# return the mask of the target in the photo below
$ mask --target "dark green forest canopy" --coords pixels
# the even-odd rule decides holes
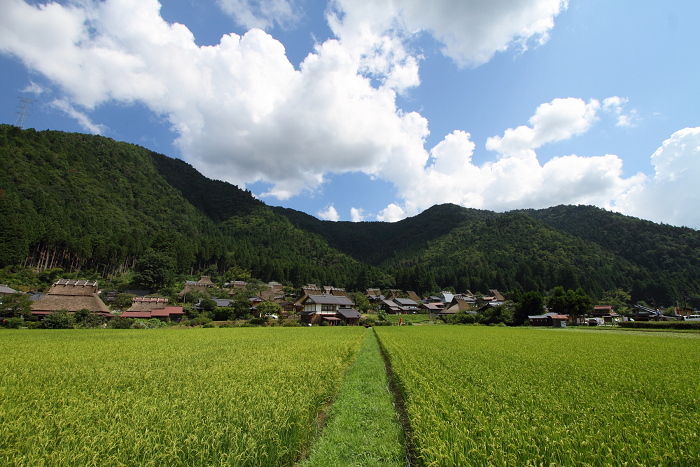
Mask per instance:
[[[137,259],[151,249],[172,258],[176,274],[193,273],[215,267],[220,273],[235,265],[250,271],[254,277],[267,281],[275,280],[299,286],[310,281],[357,290],[375,286],[401,288],[426,293],[451,287],[458,291],[488,292],[488,288],[545,292],[559,285],[572,289],[580,286],[595,298],[620,287],[631,292],[634,300],[663,304],[700,291],[700,233],[692,229],[661,225],[587,206],[560,206],[547,209],[495,213],[447,204],[433,207],[416,216],[395,223],[322,221],[292,209],[270,208],[246,191],[225,182],[207,179],[187,163],[133,145],[98,136],[50,131],[21,130],[8,125],[0,125],[0,265],[51,266],[91,269],[104,274],[131,269]]]

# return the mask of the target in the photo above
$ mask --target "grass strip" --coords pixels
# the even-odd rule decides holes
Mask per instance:
[[[375,333],[369,331],[365,337],[358,357],[350,369],[333,405],[321,437],[313,446],[309,456],[301,465],[302,467],[327,466],[406,466],[406,456],[404,434],[393,405],[393,396],[389,391],[384,362]]]

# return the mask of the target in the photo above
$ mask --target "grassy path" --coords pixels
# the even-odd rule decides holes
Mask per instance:
[[[303,467],[326,466],[406,466],[406,455],[403,429],[397,419],[393,404],[393,396],[388,389],[388,382],[383,359],[375,333],[371,329],[366,335],[357,359],[349,370],[342,387],[333,405],[321,437],[313,446],[309,456],[301,465]]]

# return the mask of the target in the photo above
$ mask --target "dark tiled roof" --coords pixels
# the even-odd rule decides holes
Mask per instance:
[[[308,295],[307,301],[318,304],[331,304],[345,306],[353,306],[354,304],[350,299],[344,296],[335,296],[327,294],[321,295]]]
[[[337,313],[347,319],[361,318],[361,314],[357,311],[353,309],[340,309]]]

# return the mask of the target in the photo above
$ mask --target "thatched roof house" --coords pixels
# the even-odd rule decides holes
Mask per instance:
[[[166,307],[168,302],[168,298],[150,297],[134,297],[132,300],[132,306],[126,311],[131,312],[150,312],[156,309],[162,309]]]
[[[214,287],[215,285],[213,281],[211,281],[210,276],[201,276],[199,281],[197,283],[198,286],[210,287]]]
[[[97,281],[59,279],[52,286],[48,293],[31,305],[32,314],[40,316],[46,315],[52,312],[59,311],[64,309],[70,312],[75,312],[83,309],[87,309],[94,313],[99,313],[112,316],[108,308],[102,301],[97,294]]]

